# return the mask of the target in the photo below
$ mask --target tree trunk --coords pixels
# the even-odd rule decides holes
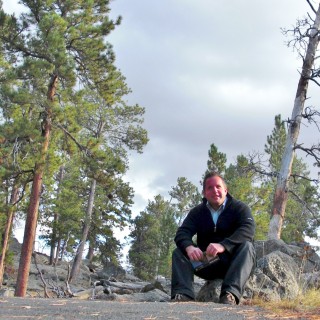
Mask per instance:
[[[19,264],[18,274],[16,288],[15,292],[15,296],[20,297],[24,297],[26,293],[27,289],[28,280],[31,261],[36,231],[38,212],[39,202],[42,185],[42,181],[43,171],[41,164],[37,164],[33,181],[32,188],[25,226],[24,235]]]
[[[16,203],[18,199],[18,186],[14,185],[11,193],[10,202],[7,212],[7,217],[6,224],[4,229],[4,233],[2,241],[2,251],[0,257],[0,289],[2,286],[3,281],[4,269],[5,265],[4,265],[6,254],[8,250],[9,240],[11,233],[13,221],[15,210],[14,206]]]
[[[57,234],[57,225],[59,221],[59,213],[55,211],[54,214],[53,224],[52,231],[50,247],[50,256],[49,263],[50,265],[54,264],[56,255],[55,255],[57,244],[58,239]],[[59,170],[58,183],[57,198],[59,198],[60,191],[61,187],[61,184],[64,178],[64,166],[61,166]]]
[[[59,259],[59,255],[61,248],[61,237],[59,237],[59,239],[57,241],[57,245],[54,258],[53,264],[56,265],[57,265]]]
[[[94,246],[91,240],[89,246],[89,247],[87,255],[87,257],[86,257],[89,262],[89,263],[93,263],[92,262],[94,255]]]
[[[84,250],[85,244],[87,240],[90,227],[92,218],[92,214],[94,201],[96,185],[96,180],[92,179],[89,198],[88,203],[87,209],[86,216],[83,228],[81,241],[77,250],[77,251],[72,267],[69,279],[70,284],[72,280],[75,279],[78,274],[80,267]]]
[[[42,132],[43,140],[41,152],[39,160],[35,165],[34,176],[33,180],[29,206],[28,208],[25,226],[24,235],[19,264],[18,274],[15,292],[15,296],[20,297],[24,297],[26,294],[33,248],[36,232],[39,205],[42,186],[42,182],[45,166],[46,158],[48,150],[51,131],[51,123],[52,113],[51,104],[55,95],[58,78],[58,75],[53,75],[48,88],[48,92],[47,96],[48,100],[48,105],[44,112],[44,118],[42,124]]]
[[[272,216],[269,226],[268,239],[280,239],[282,226],[285,214],[286,205],[288,199],[289,181],[291,173],[295,147],[298,139],[304,105],[306,99],[309,81],[312,73],[312,70],[319,41],[320,13],[320,4],[319,6],[313,26],[309,31],[309,42],[303,63],[302,70],[298,85],[291,118],[289,126],[286,144],[281,164],[281,168],[277,179],[277,183],[273,201]]]

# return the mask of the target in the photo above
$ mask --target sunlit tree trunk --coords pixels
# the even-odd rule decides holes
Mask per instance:
[[[49,144],[51,129],[52,112],[51,105],[53,101],[56,90],[58,79],[57,75],[53,75],[48,88],[48,104],[44,112],[44,118],[42,124],[42,131],[43,141],[41,153],[39,161],[35,165],[34,176],[33,180],[29,206],[28,208],[25,226],[24,235],[19,264],[17,282],[15,292],[15,296],[22,297],[26,295],[30,267],[36,231],[40,198],[42,186],[42,180],[44,173],[45,165]]]
[[[307,95],[308,86],[312,73],[312,69],[315,61],[317,48],[319,43],[320,10],[320,5],[319,5],[313,26],[309,31],[309,40],[305,56],[303,63],[302,70],[297,89],[292,114],[290,121],[284,153],[282,158],[280,171],[277,180],[277,184],[274,196],[271,220],[269,226],[268,239],[280,239],[282,226],[285,214],[286,206],[288,198],[289,182],[291,173],[295,147],[298,139],[304,106]]]
[[[2,251],[0,257],[0,289],[2,286],[4,271],[5,264],[4,263],[7,251],[8,250],[9,240],[11,234],[13,221],[14,217],[15,209],[14,205],[15,205],[18,199],[18,187],[14,185],[11,193],[10,202],[7,212],[7,217],[6,224],[4,228],[4,232],[2,242]]]
[[[90,228],[92,217],[93,207],[95,194],[96,186],[96,180],[92,178],[90,192],[87,209],[86,214],[86,216],[82,232],[82,236],[72,267],[69,279],[69,283],[70,282],[75,279],[78,274],[80,268],[86,241],[87,241],[88,235]]]
[[[57,245],[58,240],[57,229],[57,225],[59,221],[59,214],[56,210],[54,213],[52,232],[50,247],[50,256],[49,263],[50,265],[54,264],[56,260],[55,258],[59,254],[55,254],[56,250],[58,250]],[[61,188],[61,184],[64,178],[64,166],[61,166],[59,170],[58,185],[57,198],[59,198],[59,196]]]

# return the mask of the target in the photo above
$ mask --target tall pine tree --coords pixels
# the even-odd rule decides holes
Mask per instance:
[[[12,62],[12,69],[4,75],[6,79],[14,78],[19,79],[21,85],[12,87],[13,93],[24,92],[24,97],[17,105],[30,128],[25,138],[31,142],[33,167],[32,165],[33,178],[21,256],[15,295],[20,296],[25,296],[38,215],[38,211],[45,173],[52,166],[50,151],[56,149],[55,138],[56,132],[60,131],[78,145],[82,152],[91,157],[99,156],[99,152],[90,152],[88,146],[83,146],[72,136],[71,130],[66,126],[71,122],[65,108],[72,97],[76,88],[86,87],[95,91],[98,96],[108,104],[118,103],[125,87],[124,79],[114,66],[115,57],[110,44],[106,42],[106,37],[115,27],[119,23],[120,19],[115,22],[109,19],[109,0],[95,2],[78,0],[72,2],[50,1],[23,1],[26,11],[17,19],[13,16],[6,15],[2,10],[0,14],[0,35],[1,47],[7,60]],[[140,147],[146,143],[146,136],[143,130],[138,131],[143,135],[138,137],[133,129],[135,139],[124,141],[129,146],[133,142],[140,140]],[[93,203],[89,201],[87,206],[89,210]],[[128,125],[129,129],[135,127]]]

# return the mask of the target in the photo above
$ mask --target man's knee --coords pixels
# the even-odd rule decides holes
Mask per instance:
[[[177,247],[173,250],[172,255],[172,260],[180,259],[185,258],[186,258],[185,254]]]
[[[246,241],[242,243],[241,243],[237,249],[236,251],[239,252],[244,252],[249,254],[253,256],[255,255],[255,249],[253,243],[250,241]]]
[[[234,259],[241,265],[246,265],[246,268],[250,268],[251,272],[254,268],[254,267],[256,260],[256,255],[255,248],[252,242],[248,241],[245,241],[238,247],[234,255]]]
[[[232,260],[236,260],[239,262],[248,263],[253,265],[255,263],[256,257],[255,249],[253,243],[249,241],[244,241],[246,242],[241,243],[233,254],[234,259]]]
[[[175,248],[172,253],[172,258],[176,257],[176,256],[180,255],[179,250],[181,253],[180,249],[176,248]]]

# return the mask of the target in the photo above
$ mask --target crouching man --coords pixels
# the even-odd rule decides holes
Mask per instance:
[[[242,295],[244,286],[250,275],[255,261],[255,251],[252,243],[255,231],[255,223],[251,211],[247,205],[235,199],[228,193],[227,186],[223,178],[218,173],[210,172],[205,175],[203,182],[203,202],[191,210],[177,231],[175,238],[177,248],[173,251],[172,262],[172,276],[171,299],[175,301],[190,301],[195,300],[193,286],[194,274],[206,280],[223,279],[219,302],[225,304],[238,304]],[[213,260],[204,267],[197,266],[205,261]],[[192,239],[196,234],[196,245]]]

